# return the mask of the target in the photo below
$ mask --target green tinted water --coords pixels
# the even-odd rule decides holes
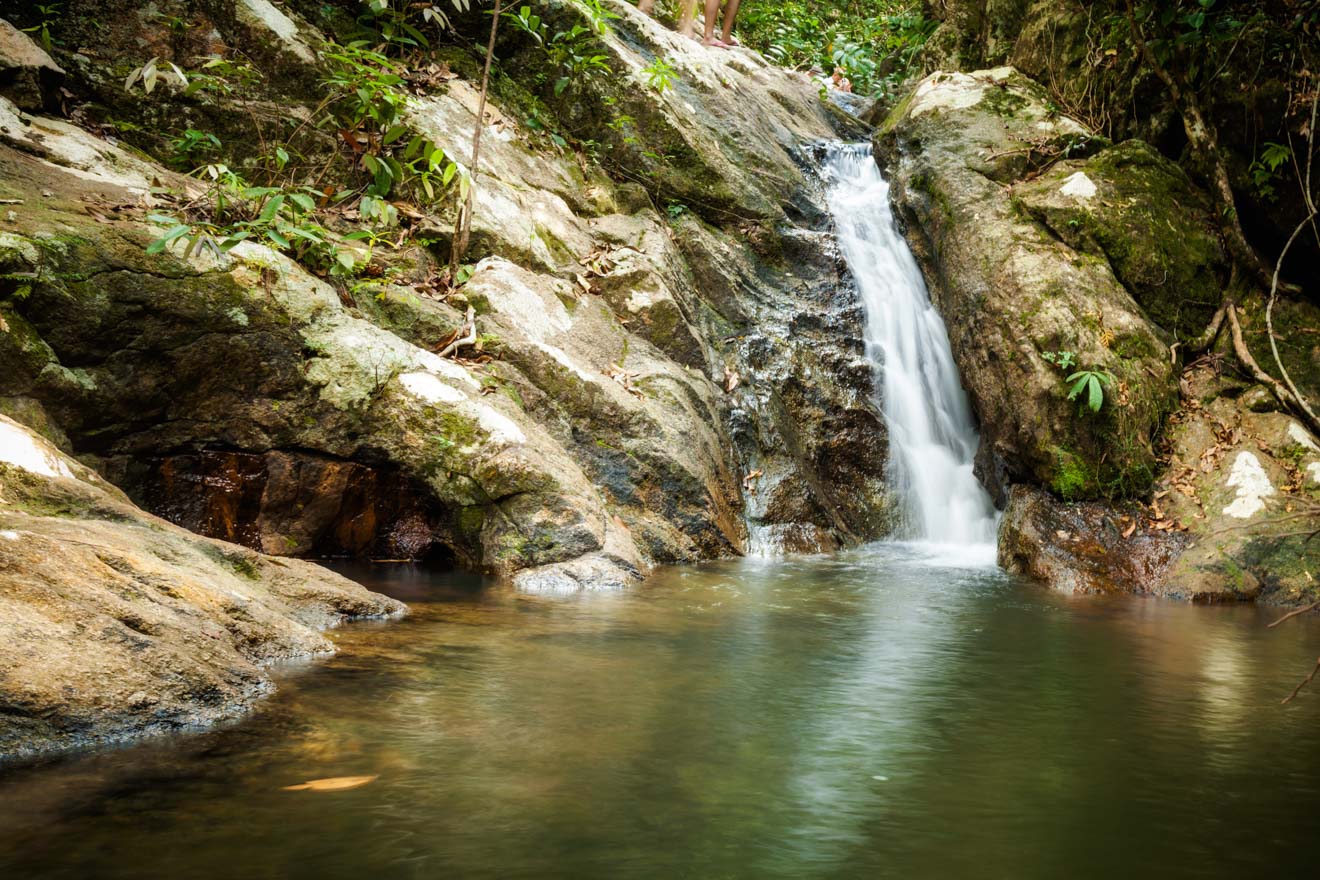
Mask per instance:
[[[413,603],[414,616],[398,625],[358,625],[339,632],[337,658],[283,674],[280,693],[246,722],[221,730],[0,774],[0,877],[723,878],[1180,877],[1315,876],[1313,846],[1320,809],[1320,689],[1283,708],[1277,704],[1320,653],[1320,627],[1304,620],[1266,631],[1271,612],[1142,601],[1064,598],[994,573],[933,567],[891,548],[819,559],[732,563],[664,572],[635,592],[552,597],[474,591],[475,583],[400,566],[351,570],[355,577]],[[318,777],[379,775],[355,791],[285,792],[280,787]]]

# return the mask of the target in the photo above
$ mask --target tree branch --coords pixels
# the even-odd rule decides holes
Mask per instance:
[[[1316,676],[1320,671],[1320,659],[1317,659],[1316,664],[1312,669],[1309,675],[1296,686],[1289,696],[1285,698],[1281,701],[1281,705],[1285,705],[1293,700]]]
[[[1280,617],[1268,625],[1267,628],[1273,628],[1293,617],[1301,615],[1320,607],[1320,600],[1294,610]]]
[[[464,205],[457,220],[454,240],[451,250],[449,272],[451,284],[456,277],[459,265],[470,243],[471,220],[474,208],[475,193],[479,167],[481,135],[484,127],[484,113],[487,100],[490,73],[501,13],[502,0],[495,0],[483,73],[478,107],[473,135],[471,176]]]

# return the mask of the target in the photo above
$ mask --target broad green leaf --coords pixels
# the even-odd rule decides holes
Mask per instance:
[[[263,223],[269,223],[276,217],[283,206],[285,201],[285,196],[281,194],[272,197],[264,206],[258,218],[258,222]]]

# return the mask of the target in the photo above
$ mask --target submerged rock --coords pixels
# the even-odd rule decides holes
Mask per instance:
[[[308,562],[277,559],[196,535],[142,512],[110,484],[30,430],[0,415],[0,760],[135,736],[203,726],[240,715],[275,688],[265,668],[272,662],[331,653],[334,646],[319,631],[356,619],[403,615],[405,607]]]
[[[1061,503],[1042,489],[1021,485],[1013,487],[1000,531],[998,559],[1001,566],[1011,573],[1023,574],[1049,584],[1052,588],[1071,593],[1160,593],[1189,538],[1181,534],[1147,530],[1136,525],[1142,514],[1136,504],[1119,508],[1103,502]]]

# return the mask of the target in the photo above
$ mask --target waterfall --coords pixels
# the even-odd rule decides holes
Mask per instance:
[[[868,146],[834,147],[826,160],[829,200],[842,253],[854,277],[866,318],[865,335],[868,354],[875,365],[877,394],[889,435],[888,479],[901,507],[895,538],[944,545],[944,552],[956,548],[960,557],[992,558],[998,519],[993,503],[973,472],[973,460],[980,438],[954,361],[945,324],[931,302],[919,268],[892,215],[887,181],[883,178]]]

